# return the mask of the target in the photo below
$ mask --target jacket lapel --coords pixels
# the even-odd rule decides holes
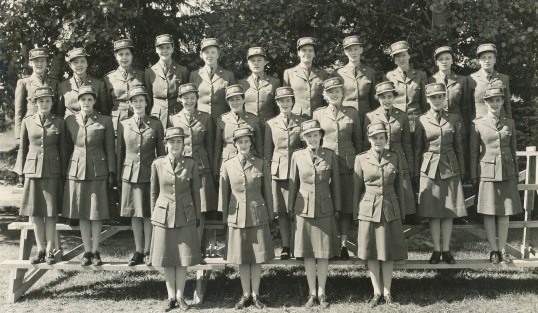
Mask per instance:
[[[201,68],[198,71],[199,76],[201,77],[203,81],[205,81],[210,84],[211,84],[211,80],[209,76],[209,74],[206,67],[205,66]]]
[[[386,158],[390,156],[390,153],[386,150],[384,150],[382,154],[380,159],[379,166],[382,167],[388,163],[389,163],[388,159]]]
[[[158,76],[164,79],[166,79],[165,75],[163,74],[163,70],[159,63],[155,63],[151,68],[154,73]]]
[[[306,81],[310,80],[306,77],[306,76],[304,72],[302,67],[298,66],[297,65],[294,69],[295,74],[296,76],[301,78]]]
[[[169,157],[170,156],[166,155],[163,161],[165,169],[170,172],[170,173],[175,174],[175,172],[173,168],[172,167],[172,162]]]
[[[385,115],[384,108],[381,106],[376,109],[375,113],[378,119],[386,123],[390,122],[387,119]],[[392,119],[392,114],[391,117]]]
[[[223,69],[219,66],[217,66],[217,67],[214,74],[212,79],[211,80],[212,84],[213,83],[222,78],[223,73]]]
[[[407,74],[407,77],[405,81],[407,83],[411,82],[416,75],[416,70],[412,68],[410,68]]]
[[[136,125],[134,117],[130,117],[132,118],[129,118],[128,122],[129,126],[133,132],[134,131],[136,133],[140,134],[140,130],[138,126],[139,125]]]
[[[328,118],[329,119],[334,121],[335,119],[335,118],[330,108],[329,107],[328,105],[324,110],[324,116]]]

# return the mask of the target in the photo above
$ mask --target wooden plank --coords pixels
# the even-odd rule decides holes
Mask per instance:
[[[0,268],[7,269],[17,268],[20,269],[31,269],[54,270],[67,270],[90,271],[104,270],[105,271],[162,271],[162,267],[149,266],[142,264],[134,266],[130,266],[125,262],[106,262],[102,265],[98,266],[83,266],[77,261],[62,261],[52,265],[48,265],[45,263],[35,264],[31,264],[30,261],[24,260],[7,260],[0,263]],[[209,270],[224,269],[226,264],[200,264],[198,265],[190,266],[189,269],[196,270]]]
[[[428,225],[422,224],[420,225],[404,225],[404,234],[405,238],[409,238],[423,231],[424,230],[428,229]]]
[[[193,298],[194,304],[198,304],[202,302],[204,298],[208,283],[210,274],[211,274],[211,270],[197,270],[196,285],[196,287]]]
[[[33,229],[33,227],[32,223],[28,222],[13,222],[8,225],[8,229],[12,230]],[[58,223],[56,227],[58,231],[79,231],[81,227],[77,226],[72,226],[65,224]],[[133,228],[130,226],[121,226],[103,225],[101,230],[114,230],[121,231],[126,230],[130,230]]]
[[[7,303],[15,303],[18,299],[23,293],[19,291],[24,281],[24,277],[28,269],[13,269],[10,274],[7,292],[8,292],[7,299]],[[33,240],[29,236],[30,231],[27,228],[21,231],[19,254],[19,260],[28,260],[30,256]]]
[[[487,240],[486,234],[485,230],[481,229],[464,229],[468,232],[484,240]],[[505,244],[505,247],[506,251],[517,258],[521,258],[522,256],[521,251],[514,247],[508,244]]]

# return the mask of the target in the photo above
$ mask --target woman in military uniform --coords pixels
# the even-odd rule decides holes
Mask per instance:
[[[108,105],[112,106],[108,109],[108,113],[111,114],[115,131],[117,130],[119,122],[130,117],[132,114],[129,104],[129,92],[131,88],[144,84],[144,75],[143,71],[137,69],[132,66],[134,47],[131,39],[122,39],[114,42],[114,54],[115,58],[118,63],[118,68],[105,75],[103,79],[105,84],[108,100]]]
[[[411,135],[407,115],[399,109],[394,107],[394,99],[398,95],[392,82],[388,81],[380,83],[375,86],[376,92],[376,97],[381,104],[379,108],[368,113],[365,118],[364,130],[365,138],[364,142],[366,149],[371,149],[367,130],[370,124],[384,123],[387,134],[387,144],[385,148],[398,154],[400,163],[398,166],[401,172],[402,178],[402,187],[405,192],[405,207],[401,208],[406,212],[403,216],[416,213],[415,196],[413,191],[411,182],[415,179],[414,162],[414,152],[411,143]]]
[[[181,103],[179,103],[177,95],[178,87],[188,81],[188,69],[184,66],[177,64],[172,58],[174,50],[174,41],[171,35],[167,34],[156,36],[155,43],[155,51],[159,57],[159,61],[151,67],[146,69],[144,74],[145,86],[148,93],[148,97],[151,101],[150,110],[150,115],[159,119],[165,129],[169,124],[169,116],[175,114],[181,110]]]
[[[490,43],[485,44],[481,44],[477,49],[476,53],[478,61],[480,65],[480,69],[476,72],[468,76],[469,99],[469,112],[471,119],[479,118],[485,115],[488,111],[488,109],[483,96],[486,89],[493,87],[499,87],[504,89],[503,107],[501,108],[501,112],[508,118],[512,118],[511,101],[511,97],[509,85],[509,77],[506,75],[498,72],[493,68],[497,62],[497,49],[495,45]]]
[[[220,44],[216,38],[205,38],[201,41],[200,56],[204,63],[204,66],[198,70],[190,73],[189,82],[195,84],[198,90],[199,95],[198,102],[198,110],[205,112],[210,114],[215,122],[221,115],[230,110],[226,104],[225,89],[231,85],[236,84],[236,80],[234,74],[230,71],[224,69],[217,63],[221,53]]]
[[[444,108],[446,101],[446,86],[442,83],[434,83],[426,85],[426,92],[427,100],[431,107],[430,111],[421,116],[416,129],[415,165],[416,177],[420,177],[418,203],[418,216],[429,218],[429,224],[434,246],[434,250],[429,261],[432,264],[437,264],[442,260],[449,264],[454,264],[455,260],[449,249],[453,225],[453,218],[462,217],[467,215],[462,185],[465,175],[464,153],[462,141],[461,126],[461,119],[458,114],[446,112]],[[443,242],[442,250],[440,242],[441,237]]]
[[[31,217],[38,250],[36,256],[31,260],[32,264],[45,262],[49,265],[55,263],[53,248],[56,232],[56,225],[58,210],[61,204],[62,183],[65,166],[65,122],[51,113],[51,109],[54,103],[54,92],[50,86],[36,88],[31,101],[37,105],[37,112],[22,120],[20,136],[20,147],[18,151],[17,160],[14,170],[24,181],[24,185],[20,215]]]
[[[219,211],[223,212],[223,222],[228,225],[224,259],[229,263],[239,265],[241,283],[243,291],[243,295],[234,307],[240,310],[251,303],[259,309],[266,307],[259,297],[259,288],[261,276],[261,263],[274,259],[274,251],[269,223],[273,220],[273,200],[271,192],[271,179],[269,166],[263,159],[251,155],[251,146],[256,139],[250,127],[241,127],[234,130],[233,137],[234,144],[238,152],[236,156],[224,162],[221,170],[219,196]]]
[[[378,107],[379,104],[376,98],[375,87],[378,81],[378,73],[372,68],[361,63],[361,56],[364,49],[363,44],[358,36],[354,35],[346,37],[343,41],[344,53],[348,59],[348,64],[338,69],[330,75],[333,77],[338,77],[342,80],[344,89],[344,96],[343,105],[353,107],[358,110],[362,122],[366,113]]]
[[[505,248],[508,232],[510,215],[520,214],[522,210],[518,188],[518,167],[516,155],[516,130],[514,120],[505,116],[502,111],[506,91],[501,87],[491,87],[484,91],[484,100],[489,111],[483,116],[474,120],[471,131],[471,143],[470,147],[471,159],[471,178],[474,185],[479,184],[478,191],[477,212],[484,215],[484,226],[490,248],[490,261],[495,264],[501,262],[509,263],[513,260]]]
[[[282,239],[282,249],[280,257],[283,261],[291,258],[291,243],[294,235],[291,231],[291,225],[288,207],[289,175],[290,167],[290,159],[293,152],[304,145],[300,137],[300,125],[305,119],[291,112],[294,104],[294,96],[292,87],[280,87],[276,89],[275,96],[276,102],[280,110],[280,114],[266,122],[265,130],[264,153],[266,160],[271,161],[272,189],[275,214],[277,214],[280,232]]]
[[[78,91],[80,112],[66,117],[67,143],[70,159],[67,171],[67,182],[64,189],[62,215],[68,218],[80,220],[80,229],[85,253],[81,261],[81,265],[102,265],[99,249],[102,221],[109,218],[108,190],[116,185],[116,158],[114,144],[114,131],[112,121],[109,116],[102,115],[94,111],[95,101],[97,94],[93,86],[82,86]]]
[[[263,136],[259,119],[258,117],[250,113],[244,111],[244,91],[240,85],[233,85],[226,88],[226,100],[231,110],[230,112],[224,114],[218,118],[216,125],[215,145],[214,146],[215,152],[213,172],[215,176],[219,176],[220,167],[222,163],[236,155],[237,151],[233,141],[233,132],[238,128],[248,126],[253,130],[254,141],[251,146],[252,154],[259,157],[263,157]]]
[[[200,175],[201,183],[200,195],[201,199],[201,223],[198,231],[199,238],[202,239],[204,223],[206,218],[215,218],[215,214],[217,210],[217,201],[215,183],[212,170],[214,153],[213,146],[215,141],[214,136],[214,124],[209,113],[199,111],[197,108],[198,92],[195,85],[190,83],[179,86],[178,95],[179,99],[183,107],[182,111],[170,117],[171,126],[182,128],[184,133],[188,135],[184,140],[184,150],[183,155],[194,158]]]
[[[374,294],[369,303],[371,307],[377,306],[383,299],[388,305],[395,302],[391,295],[391,287],[394,261],[407,259],[407,248],[402,223],[405,214],[406,200],[403,179],[399,165],[405,163],[399,160],[399,154],[386,150],[388,133],[384,123],[375,123],[369,125],[367,129],[371,149],[357,156],[354,165],[354,198],[355,218],[359,220],[358,245],[358,257],[367,261],[368,269],[374,290]]]
[[[362,132],[361,123],[357,109],[343,106],[343,86],[340,78],[334,77],[323,82],[323,97],[329,105],[325,107],[319,108],[314,112],[314,119],[318,120],[325,133],[323,140],[323,147],[335,151],[339,163],[342,209],[339,219],[341,246],[340,259],[345,260],[349,260],[349,254],[346,246],[347,238],[350,232],[353,209],[353,167],[356,154],[362,151],[362,143],[363,137]]]
[[[74,48],[68,52],[66,59],[70,67],[73,72],[73,76],[59,84],[58,89],[58,95],[59,97],[56,114],[59,116],[65,117],[79,113],[81,109],[79,102],[79,90],[83,87],[91,86],[96,91],[94,109],[101,114],[110,115],[110,107],[108,103],[106,90],[104,82],[98,79],[93,77],[87,73],[88,63],[87,54],[84,48]]]
[[[117,165],[118,181],[121,185],[121,216],[131,218],[135,245],[135,252],[129,262],[129,266],[140,264],[144,262],[149,265],[150,261],[149,256],[152,228],[150,219],[151,215],[150,188],[150,167],[154,159],[165,154],[164,141],[164,132],[162,124],[146,115],[146,107],[148,102],[146,90],[142,85],[130,89],[126,99],[131,107],[134,115],[120,122],[118,126],[118,136],[116,148],[117,154]]]
[[[52,89],[54,94],[56,94],[58,86],[58,81],[48,76],[46,72],[48,64],[49,52],[46,48],[36,48],[29,51],[29,62],[28,62],[32,69],[32,74],[27,77],[19,79],[15,90],[14,109],[14,128],[16,140],[19,140],[20,136],[20,131],[23,118],[37,113],[37,106],[32,100],[36,89],[40,87],[48,86]],[[56,108],[56,102],[52,102],[52,112],[54,112]],[[54,96],[53,101],[57,100]]]
[[[328,78],[328,74],[324,71],[314,66],[313,65],[317,43],[313,37],[304,37],[297,40],[297,51],[300,61],[297,66],[285,70],[283,76],[283,85],[291,87],[293,89],[295,97],[295,104],[292,112],[307,119],[312,118],[313,112],[318,108],[323,106],[323,99],[322,95],[323,89],[322,82]]]
[[[176,127],[166,129],[164,138],[167,151],[167,155],[154,160],[151,169],[151,221],[153,225],[153,235],[151,247],[151,262],[153,266],[163,267],[168,297],[166,312],[178,306],[182,310],[186,311],[189,307],[184,298],[184,289],[187,276],[187,267],[201,263],[200,245],[196,229],[200,222],[200,183],[197,164],[193,159],[183,155],[185,135],[182,128]]]
[[[296,223],[295,232],[294,255],[299,259],[304,259],[305,270],[309,289],[309,296],[305,306],[309,309],[319,302],[322,308],[330,307],[325,290],[329,259],[339,255],[339,246],[336,220],[342,209],[339,168],[337,156],[332,150],[322,147],[322,143],[324,131],[317,120],[310,120],[301,123],[301,138],[306,144],[307,148],[295,151],[292,156],[290,170],[288,212],[292,213]]]
[[[248,50],[247,60],[251,75],[244,79],[239,81],[245,92],[245,111],[257,115],[263,126],[265,122],[277,114],[277,107],[275,103],[275,91],[281,85],[279,79],[274,77],[268,76],[265,72],[265,66],[267,63],[267,55],[264,49],[260,47],[253,47]]]

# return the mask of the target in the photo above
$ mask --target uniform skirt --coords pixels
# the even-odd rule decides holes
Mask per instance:
[[[401,169],[403,185],[403,188],[405,196],[405,202],[406,206],[404,212],[405,215],[417,213],[416,204],[416,199],[409,171],[407,164],[407,160],[405,154],[401,145],[396,144],[393,148],[396,153],[398,154],[399,158],[399,168]]]
[[[218,208],[217,202],[217,198],[218,199],[214,181],[210,171],[200,174],[201,182],[200,196],[201,198],[201,212],[216,212]]]
[[[296,226],[294,246],[294,253],[295,257],[327,259],[340,255],[340,244],[338,236],[338,233],[334,216],[321,217],[315,218],[307,218],[295,215],[296,221]]]
[[[196,225],[191,225],[175,228],[166,228],[154,225],[150,253],[151,262],[153,266],[164,267],[192,266],[200,263],[202,259]]]
[[[272,183],[273,201],[274,209],[275,213],[287,213],[288,202],[289,188],[289,180],[274,180],[273,178]]]
[[[365,260],[370,260],[391,261],[404,260],[408,258],[407,250],[407,246],[401,221],[401,218],[387,223],[384,214],[382,214],[380,223],[374,222],[359,220],[358,235],[358,258]]]
[[[274,259],[275,255],[269,224],[243,228],[239,228],[228,226],[226,242],[224,254],[224,258],[228,263],[235,264],[247,264],[262,263]]]
[[[340,185],[342,204],[342,212],[340,213],[347,214],[353,214],[353,195],[354,189],[353,191],[354,186],[353,173],[340,173]]]
[[[151,218],[150,183],[138,183],[122,182],[121,201],[121,217],[126,217]]]
[[[24,184],[21,207],[20,211],[20,215],[24,216],[47,217],[56,217],[61,206],[62,192],[62,186],[60,177],[54,177],[52,178],[26,178]]]
[[[522,212],[522,207],[519,192],[517,186],[517,181],[513,180],[507,180],[505,181],[481,181],[479,187],[477,207],[477,212],[481,214],[501,216],[508,216],[517,214]]]
[[[420,179],[418,206],[418,216],[429,218],[455,218],[465,216],[467,215],[467,210],[465,206],[465,200],[460,176],[455,176],[445,179],[441,179],[438,171],[434,180],[426,176],[421,176]]]
[[[106,179],[88,180],[73,180],[69,179],[65,186],[63,198],[62,212],[62,216],[73,219],[105,220],[109,218],[108,193]]]

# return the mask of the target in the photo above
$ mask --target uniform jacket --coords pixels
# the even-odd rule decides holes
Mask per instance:
[[[398,167],[399,162],[398,158],[398,154],[385,149],[382,154],[380,160],[375,152],[369,150],[357,156],[355,161],[354,170],[354,215],[355,219],[379,223],[383,214],[387,222],[389,222],[399,219],[403,219],[405,215],[405,199],[402,179],[402,175]]]
[[[199,191],[200,187],[200,180],[195,161],[189,157],[181,157],[175,168],[172,167],[172,162],[169,156],[163,156],[154,160],[151,169],[151,199],[152,209],[151,220],[152,224],[166,228],[175,228],[197,224],[195,220],[200,219],[201,215],[200,207],[201,203]]]
[[[270,170],[266,162],[262,159],[249,155],[243,168],[239,156],[230,159],[223,163],[221,171],[219,192],[218,211],[223,212],[223,221],[232,227],[239,228],[243,228],[264,225],[273,219],[273,199],[272,195]]]
[[[496,127],[488,113],[486,115],[473,121],[471,132],[471,147],[470,151],[471,165],[471,178],[483,181],[499,181],[517,179],[519,173],[516,155],[516,132],[514,120],[501,115],[498,125]]]
[[[117,157],[117,179],[125,182],[138,183],[149,183],[151,175],[150,169],[154,158],[165,155],[164,138],[164,130],[160,122],[145,115],[142,119],[142,126],[139,127],[135,120],[134,116],[120,122],[118,126],[118,134],[116,147]]]
[[[196,71],[191,72],[189,78],[189,82],[197,85],[199,98],[198,99],[198,110],[209,113],[215,122],[221,115],[229,110],[225,97],[225,88],[236,83],[235,75],[230,71],[224,69],[219,66],[218,65],[212,78],[210,78],[207,68],[203,67]]]
[[[292,210],[299,216],[311,218],[332,216],[337,212],[341,211],[340,181],[337,157],[333,151],[325,148],[319,148],[316,152],[316,157],[314,162],[310,153],[310,149],[306,148],[294,152],[292,156],[290,174],[289,191],[288,210]]]
[[[68,152],[71,152],[67,171],[68,179],[75,180],[86,180],[103,179],[107,177],[109,173],[115,173],[116,169],[116,161],[114,132],[111,118],[95,112],[88,116],[88,122],[84,124],[83,119],[80,113],[66,117],[67,142]]]
[[[355,157],[362,150],[363,144],[363,138],[361,124],[358,111],[354,108],[340,106],[335,119],[331,105],[315,110],[313,118],[319,120],[321,128],[326,132],[323,138],[323,147],[333,150],[337,155],[339,162],[339,167],[340,173],[352,173]]]
[[[256,85],[254,75],[251,75],[245,79],[239,81],[239,84],[243,87],[245,94],[245,111],[253,114],[259,117],[262,123],[273,117],[277,114],[277,106],[274,98],[276,89],[281,85],[279,79],[271,76],[260,77],[257,88]]]
[[[358,68],[356,76],[354,70],[354,66],[351,62],[346,65],[338,69],[331,74],[331,77],[338,77],[343,81],[344,87],[344,98],[343,105],[353,107],[359,111],[359,113],[362,117],[368,112],[379,106],[379,102],[375,99],[375,87],[378,82],[377,72],[372,68],[361,64]]]
[[[106,114],[110,114],[114,117],[120,116],[118,110],[128,111],[129,107],[128,100],[128,94],[131,87],[138,85],[144,85],[144,72],[135,68],[126,71],[128,77],[124,78],[120,70],[116,69],[110,72],[104,76],[103,80],[105,84],[109,108],[108,106]]]
[[[494,70],[490,81],[487,80],[487,74],[482,68],[468,77],[469,99],[469,109],[471,120],[477,118],[484,116],[488,111],[483,96],[485,90],[490,87],[504,87],[505,93],[503,108],[502,112],[506,115],[507,118],[512,118],[511,103],[511,96],[509,86],[509,77]]]
[[[58,93],[59,97],[57,109],[57,115],[66,117],[78,113],[80,110],[80,106],[78,103],[78,88],[74,77],[73,76],[59,84],[58,89]],[[83,85],[89,85],[93,86],[97,94],[94,109],[101,114],[107,114],[109,107],[105,84],[100,80],[93,77],[88,74],[83,80],[82,78]]]
[[[251,153],[259,157],[263,157],[263,134],[262,134],[260,121],[258,117],[250,113],[244,112],[239,116],[239,120],[236,120],[235,116],[231,111],[220,116],[216,124],[216,131],[214,149],[215,149],[214,166],[214,174],[219,173],[221,164],[225,161],[237,155],[237,150],[233,143],[233,132],[240,127],[250,127],[253,131],[255,141],[251,147]]]
[[[57,96],[58,85],[58,81],[45,75],[43,78],[43,84],[37,74],[33,74],[27,77],[19,79],[15,90],[14,109],[15,109],[14,118],[15,135],[16,139],[20,139],[20,130],[22,121],[25,116],[29,116],[37,113],[37,107],[32,98],[33,98],[36,89],[45,86],[50,86]],[[56,102],[58,97],[53,98],[53,105],[50,112],[56,112],[57,108]]]
[[[468,101],[469,103],[469,97],[468,80],[467,76],[458,75],[453,72],[447,78],[448,81],[446,99],[447,105],[446,110],[451,113],[459,114],[462,118],[463,124],[465,129],[468,130],[470,125]],[[440,71],[428,78],[428,83],[445,83],[445,75]]]
[[[207,173],[213,173],[212,168],[213,164],[215,136],[214,129],[215,129],[214,122],[209,113],[199,111],[195,111],[192,117],[192,121],[187,120],[184,109],[177,114],[170,117],[170,120],[173,127],[181,127],[188,136],[184,138],[184,145],[185,145],[183,154],[186,156],[192,157],[198,165],[198,170],[200,175]]]
[[[370,124],[383,123],[387,130],[387,136],[388,138],[386,148],[398,153],[401,163],[399,166],[400,170],[407,171],[412,175],[415,175],[414,166],[414,154],[408,118],[406,114],[397,108],[393,107],[388,120],[385,115],[385,110],[382,106],[366,114],[363,131],[364,135],[364,149],[371,149],[367,134],[367,128]]]
[[[285,124],[283,115],[279,115],[267,121],[265,129],[264,150],[264,155],[265,159],[271,162],[271,174],[274,180],[286,180],[289,178],[290,164],[290,160],[293,152],[303,146],[303,143],[300,137],[300,125],[305,119],[295,114],[291,113],[289,117],[289,121],[288,125]]]
[[[465,169],[462,140],[461,131],[461,119],[459,115],[441,110],[441,116],[440,123],[438,123],[431,110],[419,117],[415,137],[415,165],[416,177],[422,176],[426,176],[431,179],[435,179],[438,170],[441,179],[446,179],[454,176],[458,176],[465,173]]]
[[[41,122],[40,115],[37,113],[23,119],[21,127],[20,146],[18,151],[16,164],[14,170],[17,174],[32,178],[39,178],[62,177],[65,172],[66,161],[65,130],[65,122],[63,119],[50,114],[46,118],[44,123]]]
[[[310,76],[307,78],[301,65],[285,70],[283,76],[283,86],[289,86],[293,89],[295,97],[295,103],[292,112],[308,119],[312,117],[313,112],[319,107],[323,106],[323,99],[322,95],[323,89],[323,81],[328,78],[328,74],[324,71],[316,67],[311,68]]]
[[[396,69],[387,72],[382,81],[392,81],[394,84],[398,95],[394,101],[394,106],[404,112],[408,114],[411,132],[415,132],[415,122],[421,114],[429,110],[429,106],[426,100],[425,91],[425,86],[427,83],[427,76],[425,72],[411,68],[407,72],[407,76],[405,80],[397,67]]]

